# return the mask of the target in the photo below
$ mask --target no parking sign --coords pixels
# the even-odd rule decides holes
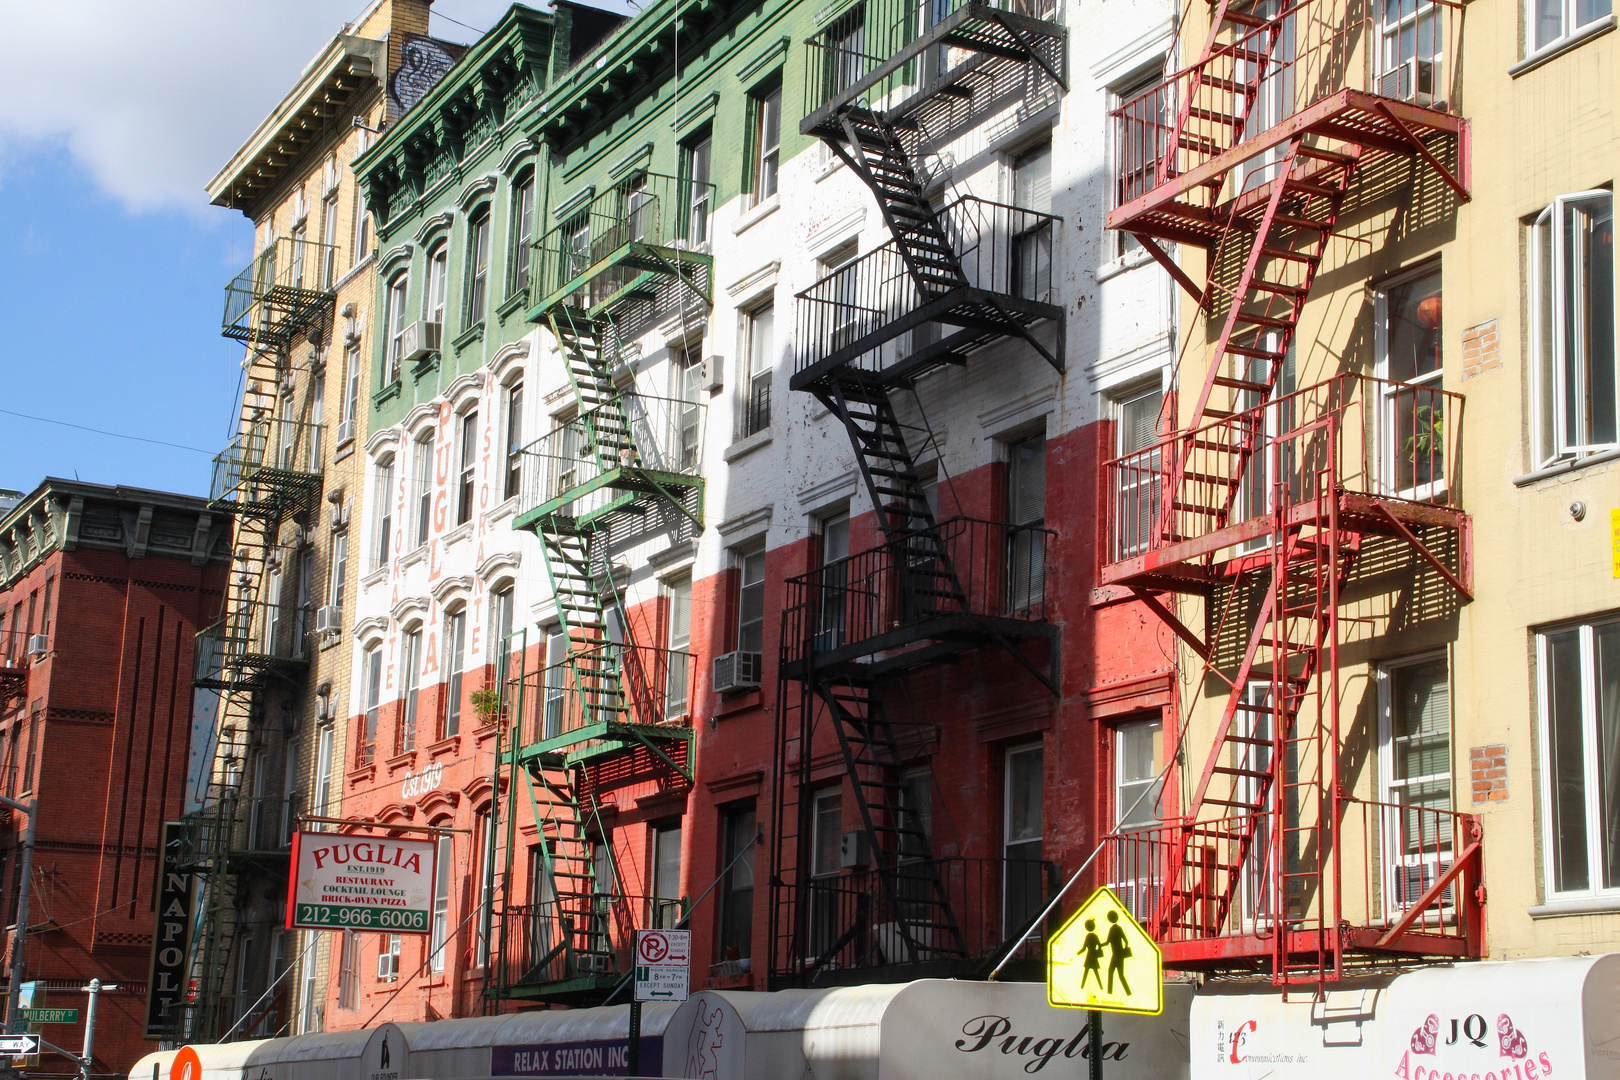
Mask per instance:
[[[634,1001],[686,1001],[690,991],[690,930],[637,930],[635,934]]]

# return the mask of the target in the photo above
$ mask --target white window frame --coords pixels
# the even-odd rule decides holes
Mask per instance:
[[[1588,27],[1595,27],[1614,15],[1612,3],[1609,11],[1597,15],[1583,23],[1576,23],[1575,18],[1579,0],[1561,0],[1561,33],[1538,46],[1535,44],[1536,20],[1535,0],[1527,0],[1525,8],[1525,31],[1524,38],[1526,49],[1525,59],[1529,59],[1539,55],[1557,53],[1573,41],[1587,35],[1590,31],[1583,32]]]
[[[415,504],[412,508],[412,538],[411,551],[424,546],[432,537],[432,509],[434,494],[437,449],[435,433],[430,427],[423,435],[411,441],[411,457],[412,481],[417,486]]]
[[[436,866],[429,946],[430,950],[427,971],[432,974],[441,974],[445,971],[446,948],[448,936],[449,901],[454,851],[453,837],[447,835],[438,837],[436,848]]]
[[[1547,900],[1604,899],[1620,898],[1620,887],[1606,888],[1601,885],[1603,824],[1601,819],[1603,781],[1597,743],[1598,714],[1595,690],[1597,675],[1595,629],[1615,624],[1620,617],[1612,613],[1540,629],[1536,632],[1538,749],[1541,765],[1538,783],[1541,812],[1540,836],[1543,855],[1544,896]],[[1583,890],[1557,890],[1556,842],[1548,836],[1555,819],[1552,796],[1554,763],[1551,739],[1549,680],[1551,669],[1548,639],[1553,635],[1574,630],[1580,652],[1581,679],[1582,743],[1586,811],[1588,888]]]
[[[1155,441],[1144,448],[1127,449],[1124,419],[1126,407],[1150,397],[1158,398],[1160,405],[1157,415],[1162,415],[1165,394],[1163,374],[1158,372],[1150,381],[1129,384],[1108,393],[1110,412],[1115,423],[1113,456],[1118,459],[1130,454],[1138,458],[1150,475],[1126,482],[1123,478],[1110,494],[1115,501],[1115,535],[1110,539],[1115,548],[1112,557],[1117,560],[1140,554],[1151,547],[1153,532],[1159,528],[1160,492],[1157,469],[1161,467],[1162,453],[1146,453],[1164,440],[1164,436],[1155,434]],[[1134,537],[1126,533],[1127,510],[1140,507],[1136,493],[1146,489],[1147,515],[1138,513],[1132,528],[1142,534]]]
[[[1551,274],[1552,296],[1544,301],[1542,294],[1542,258],[1541,229],[1551,228],[1551,256],[1555,268],[1561,264],[1568,238],[1562,225],[1566,207],[1607,199],[1611,218],[1614,212],[1613,191],[1597,189],[1559,195],[1534,220],[1530,228],[1527,291],[1529,299],[1531,370],[1535,391],[1533,412],[1535,467],[1539,468],[1617,448],[1619,442],[1587,443],[1566,441],[1569,403],[1561,392],[1570,358],[1566,355],[1563,313],[1567,310],[1566,295],[1569,285],[1556,270]],[[1543,307],[1550,308],[1555,326],[1544,327]],[[1543,340],[1552,341],[1552,358],[1542,356]],[[1578,370],[1576,396],[1585,400],[1584,387]],[[1611,355],[1620,365],[1620,342],[1611,345]],[[1543,369],[1550,369],[1552,386],[1546,385]],[[1615,322],[1620,305],[1611,308],[1611,322]]]
[[[401,271],[389,279],[386,290],[385,323],[387,330],[386,358],[383,384],[388,385],[400,381],[401,377],[405,329],[407,325],[409,276],[407,271]]]
[[[437,244],[427,256],[427,283],[424,292],[424,321],[443,325],[447,294],[448,270],[448,241]]]
[[[393,533],[396,493],[395,488],[397,455],[390,455],[378,461],[375,467],[373,483],[377,505],[373,517],[373,532],[371,549],[375,570],[386,566],[393,552]]]
[[[1382,490],[1390,495],[1414,501],[1428,501],[1443,498],[1447,490],[1448,478],[1443,475],[1431,481],[1405,488],[1399,486],[1398,472],[1401,449],[1397,444],[1403,433],[1398,419],[1400,393],[1391,387],[1389,325],[1390,315],[1390,293],[1394,290],[1432,276],[1440,281],[1440,297],[1444,298],[1444,286],[1439,263],[1429,263],[1423,267],[1382,284],[1375,296],[1375,376],[1382,381],[1377,419],[1379,430],[1376,443],[1378,482]],[[1443,362],[1432,371],[1418,375],[1406,385],[1432,389],[1435,393],[1431,401],[1438,401],[1443,408],[1444,366]],[[1443,446],[1438,455],[1442,469],[1448,464],[1443,448],[1446,442],[1444,423],[1446,419],[1442,412],[1442,423],[1437,436]]]
[[[377,969],[377,981],[387,983],[397,982],[400,975],[400,962],[402,947],[401,934],[386,934],[381,937]]]
[[[1446,651],[1441,649],[1378,663],[1376,671],[1379,716],[1378,737],[1378,763],[1379,801],[1388,807],[1399,804],[1401,790],[1408,786],[1443,779],[1447,781],[1450,793],[1450,809],[1455,810],[1457,797],[1455,747],[1454,703],[1450,694],[1450,664]],[[1394,739],[1395,676],[1399,670],[1437,662],[1446,664],[1448,705],[1447,740],[1450,758],[1447,772],[1395,780]],[[1407,855],[1403,850],[1405,829],[1398,813],[1386,809],[1380,832],[1384,840],[1379,862],[1383,869],[1382,893],[1385,919],[1391,922],[1408,908],[1396,903],[1403,890],[1395,875],[1410,867],[1420,867],[1422,886],[1415,895],[1420,896],[1451,866],[1451,858],[1426,858],[1425,854]],[[1439,925],[1426,912],[1421,925]],[[1446,852],[1454,858],[1456,836]]]

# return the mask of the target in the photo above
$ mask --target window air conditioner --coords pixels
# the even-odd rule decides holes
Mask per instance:
[[[355,424],[352,419],[340,422],[337,431],[337,442],[340,444],[353,440]]]
[[[27,652],[30,657],[36,659],[42,658],[48,653],[48,640],[46,634],[34,634],[29,637]]]
[[[719,355],[711,355],[704,358],[702,362],[701,379],[702,388],[706,391],[713,392],[720,390],[723,386],[724,380],[724,358]]]
[[[409,362],[440,351],[441,343],[442,323],[424,321],[415,322],[407,326],[402,333],[402,361]]]
[[[716,692],[723,693],[759,689],[763,654],[752,652],[734,651],[716,657],[713,662],[713,687]]]
[[[1422,106],[1432,105],[1438,99],[1439,65],[1433,58],[1411,57],[1381,75],[1379,81],[1379,95]]]
[[[316,630],[318,634],[341,633],[342,611],[340,607],[335,605],[323,605],[316,610]]]

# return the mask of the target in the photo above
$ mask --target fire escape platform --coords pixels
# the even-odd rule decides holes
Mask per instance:
[[[1268,537],[1277,531],[1277,518],[1267,514],[1166,545],[1102,567],[1101,583],[1187,593],[1207,593],[1214,584],[1230,579],[1236,569],[1246,565],[1242,559],[1210,564],[1207,557],[1238,545]],[[1337,494],[1338,528],[1351,534],[1396,534],[1391,517],[1407,526],[1434,526],[1462,531],[1467,528],[1468,516],[1461,509],[1342,490]],[[1290,507],[1282,516],[1282,528],[1314,524],[1327,527],[1316,502],[1305,502]]]
[[[989,59],[1000,59],[1021,64],[1031,58],[1031,46],[1044,45],[1054,53],[1050,60],[1056,68],[1067,29],[1057,24],[970,0],[888,57],[801,121],[800,133],[809,137],[842,139],[839,115],[868,94],[873,88],[899,74],[934,47],[950,46],[974,53],[970,59],[935,79],[886,114],[891,121],[915,114],[921,102],[939,96],[972,98],[971,76]]]
[[[586,513],[570,518],[572,529],[581,529],[595,521],[622,512],[637,512],[637,504],[643,496],[670,494],[692,488],[700,493],[695,505],[702,507],[703,478],[690,474],[647,469],[633,466],[620,466],[606,471],[586,482],[575,486],[514,518],[513,529],[534,531],[547,519],[570,516],[561,513],[565,507],[596,491],[604,489],[616,491],[621,494]]]
[[[1219,182],[1241,164],[1300,135],[1314,135],[1325,141],[1361,148],[1362,164],[1386,154],[1412,156],[1420,153],[1410,138],[1438,134],[1463,136],[1467,121],[1453,114],[1353,89],[1340,89],[1251,138],[1246,139],[1108,212],[1107,227],[1210,249],[1216,246],[1230,223],[1263,210],[1275,179],[1212,208],[1202,200],[1188,201],[1186,197]],[[1459,153],[1459,159],[1466,170],[1467,153]]]
[[[948,661],[958,655],[997,640],[1058,640],[1062,631],[1055,625],[1044,621],[953,612],[908,624],[885,633],[828,650],[809,650],[805,657],[785,663],[782,668],[783,677],[799,680],[836,678],[877,679],[926,665]]]
[[[690,725],[682,723],[658,724],[629,723],[620,721],[599,721],[524,745],[518,750],[518,760],[524,764],[543,759],[552,759],[546,764],[556,764],[559,759],[565,759],[562,763],[570,765],[620,753],[629,746],[656,741],[671,742],[690,742],[694,736]]]
[[[880,327],[827,354],[792,374],[789,387],[795,391],[813,389],[837,371],[841,380],[887,387],[901,385],[941,364],[965,362],[959,353],[1016,331],[1014,325],[1029,326],[1041,321],[1062,321],[1062,309],[1043,302],[966,286],[942,292],[899,318],[885,321]],[[965,328],[947,339],[906,355],[896,363],[876,371],[850,366],[861,357],[931,321]]]
[[[486,991],[486,997],[522,1000],[542,1000],[549,1004],[559,1004],[581,1007],[599,1006],[624,978],[622,972],[579,976],[571,979],[548,981],[530,980],[526,977],[498,990]]]
[[[1460,959],[1473,958],[1478,952],[1466,938],[1408,930],[1387,943],[1385,927],[1342,925],[1338,931],[1344,951],[1373,957],[1402,958],[1428,957]],[[1159,943],[1165,966],[1174,970],[1193,971],[1207,968],[1229,971],[1234,961],[1247,959],[1270,960],[1278,951],[1274,933],[1252,933]],[[1289,932],[1288,954],[1306,959],[1322,952],[1321,930]]]
[[[599,278],[616,271],[632,271],[635,276],[581,312],[586,318],[596,318],[624,303],[651,298],[659,281],[671,277],[681,278],[706,301],[712,303],[712,298],[698,285],[698,267],[713,269],[712,255],[691,248],[647,243],[639,240],[630,240],[618,246],[545,296],[527,311],[526,317],[529,322],[542,322],[552,310],[583,290],[588,290]]]

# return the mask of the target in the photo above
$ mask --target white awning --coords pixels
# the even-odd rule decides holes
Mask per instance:
[[[1211,988],[1197,997],[1192,1008],[1192,1080],[1600,1080],[1620,1080],[1620,953],[1601,956],[1441,965],[1401,975],[1345,984],[1329,991],[1323,1002],[1312,1002],[1308,992],[1287,1003],[1274,987]]]

